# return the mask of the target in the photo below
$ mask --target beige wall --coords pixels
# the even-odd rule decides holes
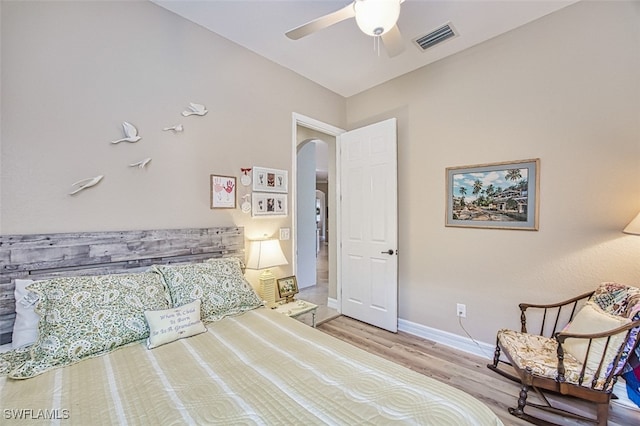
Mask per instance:
[[[254,219],[238,210],[210,210],[209,175],[213,173],[240,177],[240,167],[263,166],[290,170],[292,162],[292,112],[296,112],[338,125],[344,124],[345,99],[150,2],[46,2],[2,2],[2,94],[0,234],[106,230],[168,228],[234,225],[245,226],[247,238],[275,234],[279,227],[291,225],[291,216],[283,219]],[[142,138],[138,143],[112,145],[109,141],[122,138],[121,122],[129,121],[137,127]],[[73,197],[68,195],[72,182],[104,173],[102,183]],[[181,117],[190,101],[205,104],[210,112],[204,117]],[[126,165],[151,156],[152,162],[143,171]],[[162,132],[163,127],[183,123],[184,133]],[[250,191],[238,183],[238,199]],[[284,243],[285,254],[291,259],[291,247]],[[277,273],[289,274],[289,266]]]
[[[492,344],[499,327],[519,327],[518,301],[552,301],[592,289],[602,280],[617,280],[640,286],[640,238],[620,233],[640,208],[640,2],[588,2],[580,3],[466,51],[348,99],[347,106],[349,128],[390,116],[399,118],[399,186],[400,260],[399,318],[464,336],[455,316],[456,302],[467,304],[466,327],[476,339]],[[525,159],[540,158],[540,230],[536,232],[445,227],[445,167]]]

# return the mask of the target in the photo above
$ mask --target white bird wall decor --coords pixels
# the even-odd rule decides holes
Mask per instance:
[[[73,195],[83,190],[94,186],[100,182],[105,175],[100,175],[95,177],[91,178],[84,179],[76,182],[71,185],[73,187],[78,187],[69,193],[69,195]]]
[[[133,143],[138,141],[142,138],[138,135],[138,131],[135,126],[126,121],[122,123],[125,138],[110,142],[113,144],[116,144],[122,142],[128,142]]]
[[[136,166],[141,169],[142,169],[152,160],[151,156],[140,161],[135,163],[129,164],[129,167],[136,167]]]
[[[190,105],[187,110],[183,111],[182,115],[186,117],[186,116],[195,115],[204,116],[208,111],[204,105],[194,103],[190,103]]]
[[[163,128],[163,131],[167,131],[182,132],[184,129],[182,125],[183,124],[180,124],[170,127]]]

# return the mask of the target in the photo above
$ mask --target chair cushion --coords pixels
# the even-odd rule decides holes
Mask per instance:
[[[571,323],[563,331],[569,333],[588,334],[604,332],[630,323],[630,319],[623,317],[609,314],[605,312],[592,302],[587,302],[577,314]],[[588,368],[593,371],[596,371],[598,367],[607,343],[607,338],[592,339],[589,357],[586,362]],[[585,339],[568,338],[563,345],[564,350],[583,362],[586,356],[589,340]],[[618,352],[625,338],[626,333],[620,333],[611,337],[605,355],[603,365],[603,372],[611,364]]]
[[[498,330],[498,340],[500,345],[509,356],[514,365],[519,369],[524,370],[528,367],[534,375],[555,379],[558,373],[557,366],[557,343],[556,339],[506,329]],[[583,365],[571,353],[565,353],[564,361],[566,382],[579,385],[579,376]],[[585,377],[582,385],[590,388],[595,374],[587,367],[585,371]],[[604,385],[604,380],[599,379],[594,388],[602,389]]]

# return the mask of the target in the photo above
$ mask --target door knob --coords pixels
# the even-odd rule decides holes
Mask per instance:
[[[394,254],[394,250],[393,249],[389,249],[389,250],[381,252],[381,254],[385,254],[392,255]]]

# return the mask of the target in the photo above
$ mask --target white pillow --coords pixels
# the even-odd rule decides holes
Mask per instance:
[[[147,340],[147,345],[148,349],[152,349],[161,345],[183,338],[188,337],[205,332],[206,328],[201,321],[201,314],[200,310],[201,300],[197,299],[194,301],[179,307],[164,310],[152,311],[145,311],[145,315],[150,329],[149,337]]]
[[[38,297],[35,293],[27,291],[26,287],[35,281],[28,279],[15,279],[15,289],[14,293],[16,305],[16,314],[12,338],[12,348],[17,348],[34,344],[38,337],[38,324],[40,317],[34,310]]]
[[[565,328],[564,332],[580,334],[590,334],[608,331],[630,323],[630,319],[606,313],[599,306],[589,301],[578,313],[571,323]],[[591,371],[595,372],[598,366],[607,342],[607,338],[600,338],[598,339],[593,339],[587,362],[587,366]],[[582,362],[586,354],[589,340],[585,339],[568,338],[565,342],[563,346],[566,351]],[[607,366],[612,362],[625,338],[626,333],[620,333],[611,337],[606,353],[603,365],[603,373]]]

